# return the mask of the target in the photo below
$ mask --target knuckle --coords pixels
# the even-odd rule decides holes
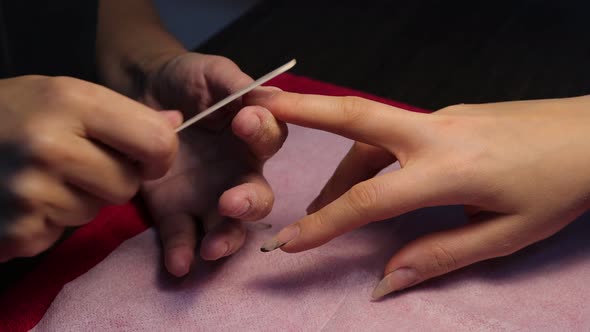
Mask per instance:
[[[136,195],[138,191],[140,186],[139,181],[135,182],[130,182],[120,185],[116,190],[112,192],[109,201],[114,204],[123,204],[127,202],[131,199]]]
[[[375,208],[376,203],[378,198],[377,190],[372,184],[366,183],[360,183],[355,185],[349,190],[347,195],[346,195],[349,206],[359,215],[363,215]]]
[[[502,257],[511,255],[524,247],[524,244],[522,243],[522,239],[517,239],[510,236],[507,236],[493,243],[489,246],[490,250],[490,258]]]
[[[358,122],[365,118],[366,114],[366,100],[362,98],[354,96],[341,97],[340,109],[342,113],[342,120],[345,124],[352,125],[358,125]]]
[[[438,273],[443,274],[455,270],[458,266],[457,261],[455,257],[450,250],[446,249],[443,245],[434,244],[428,249],[429,255],[431,258],[431,267]]]
[[[69,77],[51,77],[45,79],[44,85],[42,89],[42,93],[46,101],[49,105],[53,105],[61,107],[64,105],[68,105],[73,103],[78,104],[87,99],[86,97],[91,93],[91,85],[83,81]]]
[[[443,108],[437,111],[436,114],[459,114],[464,113],[464,112],[473,110],[475,107],[475,105],[467,104],[454,104],[456,105],[451,105]]]
[[[233,61],[226,57],[217,55],[213,55],[212,57],[214,65],[215,66],[219,69],[222,70],[226,69],[231,66],[237,66]]]
[[[334,223],[330,221],[330,219],[326,217],[322,211],[317,212],[308,216],[310,223],[313,228],[314,232],[318,234],[328,234],[332,236],[336,236],[339,234],[334,234],[336,230]]]
[[[35,135],[30,135],[28,142],[28,146],[34,158],[37,158],[41,161],[51,166],[76,164],[79,160],[79,154],[74,153],[73,149],[70,149],[64,139],[57,132],[50,130],[44,130],[43,132],[39,132]]]
[[[470,200],[464,202],[465,204],[478,202],[482,198],[486,198],[489,194],[493,194],[494,188],[498,186],[488,180],[487,171],[483,166],[487,164],[486,159],[489,158],[485,150],[476,148],[474,149],[467,149],[458,156],[451,158],[445,162],[445,170],[441,174],[442,178],[453,179],[454,183],[453,187],[459,192],[470,193]]]

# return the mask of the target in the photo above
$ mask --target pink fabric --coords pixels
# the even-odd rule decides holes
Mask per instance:
[[[517,330],[546,331],[586,331],[590,329],[590,264],[589,217],[581,218],[556,236],[512,256],[481,263],[398,294],[378,303],[369,301],[369,294],[382,275],[384,263],[401,245],[420,235],[464,222],[461,208],[449,207],[422,210],[388,221],[374,224],[346,235],[320,248],[297,254],[286,254],[279,251],[265,254],[259,251],[259,244],[277,230],[303,216],[306,205],[313,199],[352,143],[348,140],[329,134],[291,126],[289,139],[279,154],[268,163],[265,172],[276,193],[276,207],[264,222],[275,225],[273,230],[252,232],[244,248],[232,258],[216,263],[196,262],[193,274],[181,280],[172,279],[163,271],[158,243],[153,231],[149,230],[126,242],[92,270],[66,285],[57,297],[35,330],[39,331],[122,330],[145,331],[233,331],[238,330],[273,331],[376,331],[409,330],[465,331],[470,330],[498,331]],[[347,95],[349,90],[337,90]]]

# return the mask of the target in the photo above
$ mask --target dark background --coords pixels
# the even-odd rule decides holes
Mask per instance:
[[[570,96],[590,93],[590,1],[512,0],[508,1],[381,0],[343,1],[275,0],[264,2],[200,48],[204,52],[225,55],[237,62],[247,73],[257,76],[293,57],[299,60],[295,73],[358,89],[428,109],[436,109],[452,104]]]
[[[294,73],[354,88],[399,101],[433,110],[452,104],[572,96],[590,93],[590,1],[513,0],[509,1],[377,0],[350,1],[268,0],[258,6],[198,49],[203,52],[224,55],[234,60],[248,73],[256,77],[293,58],[300,60]],[[96,1],[66,0],[0,0],[1,75],[5,77],[26,74],[67,75],[88,79],[94,79],[94,39],[96,20]],[[0,291],[23,271],[36,263],[28,258],[0,266]]]

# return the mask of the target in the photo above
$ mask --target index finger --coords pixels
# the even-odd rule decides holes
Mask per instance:
[[[249,93],[245,99],[245,103],[251,105],[258,105],[269,109],[274,116],[280,120],[302,126],[327,131],[358,141],[386,148],[391,148],[388,143],[395,142],[396,145],[406,143],[418,129],[419,119],[422,115],[358,97],[336,97],[316,95],[309,95],[285,92],[276,89],[262,88]]]

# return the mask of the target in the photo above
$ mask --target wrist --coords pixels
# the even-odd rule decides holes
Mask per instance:
[[[100,80],[103,84],[116,91],[133,98],[141,96],[145,88],[145,83],[150,75],[169,60],[187,51],[175,38],[166,31],[150,1],[146,0],[100,0],[97,36],[97,62]]]
[[[151,36],[145,40],[151,40],[150,44],[138,45],[129,45],[122,47],[104,47],[102,53],[99,49],[98,59],[99,71],[99,76],[103,84],[114,90],[132,98],[136,99],[140,97],[144,94],[149,78],[168,62],[178,56],[188,51],[170,37],[163,31],[156,28],[150,29],[143,29],[141,34]]]

